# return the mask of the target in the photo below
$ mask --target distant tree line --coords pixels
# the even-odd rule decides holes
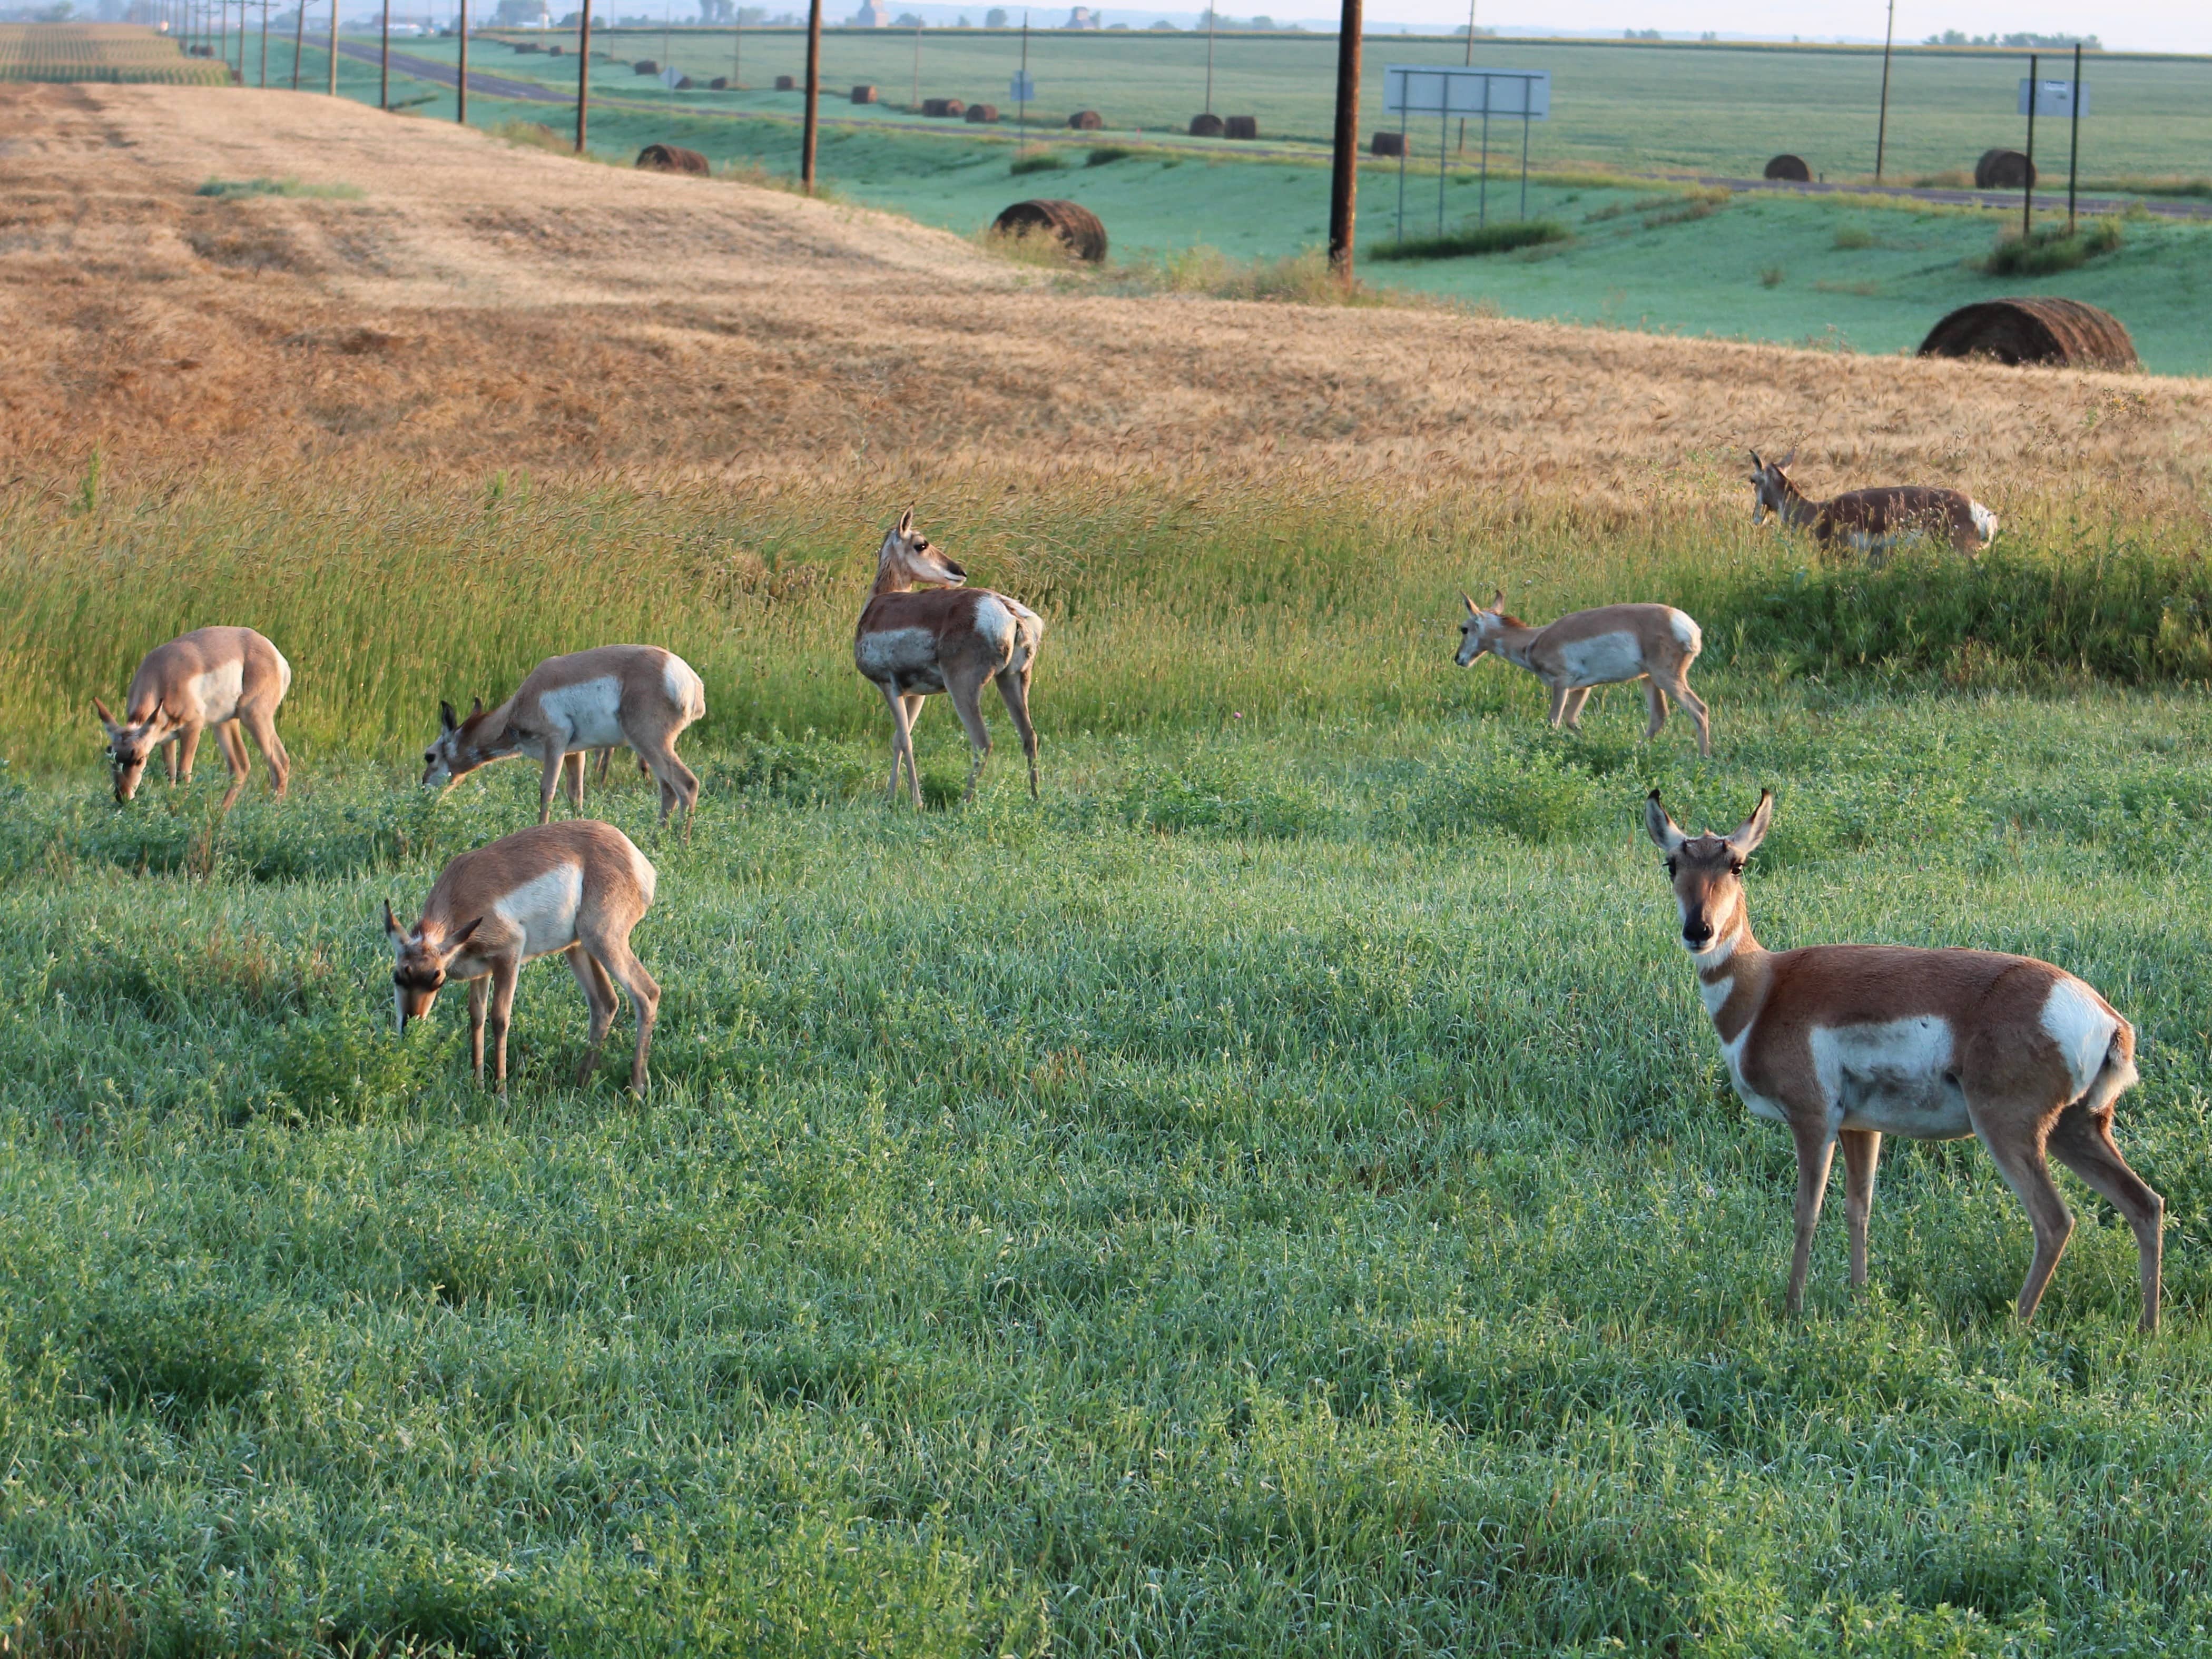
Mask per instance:
[[[2004,47],[2025,49],[2069,48],[2078,44],[2087,51],[2102,51],[2099,36],[2018,32],[1999,35],[1970,36],[1956,28],[1927,37],[1923,44],[1931,46]]]

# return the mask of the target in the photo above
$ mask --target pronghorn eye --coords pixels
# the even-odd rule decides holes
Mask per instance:
[[[1671,878],[1678,873],[1678,862],[1676,859],[1670,857],[1664,861],[1665,871]]]
[[[1741,860],[1730,860],[1729,869],[1731,874],[1740,877],[1744,872],[1746,867],[1745,863]]]

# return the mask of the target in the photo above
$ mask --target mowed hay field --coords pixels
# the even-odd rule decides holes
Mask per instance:
[[[0,587],[0,1616],[11,1650],[71,1654],[2147,1653],[2206,1648],[2212,1279],[2204,929],[2212,776],[2203,382],[2002,372],[1489,322],[1444,312],[1100,294],[888,217],[723,182],[641,178],[308,99],[100,89],[0,94],[10,299]],[[1656,785],[1686,823],[1732,824],[1769,786],[1781,804],[1751,895],[1767,944],[1860,938],[2028,951],[2081,972],[2137,1024],[2145,1081],[2120,1107],[2121,1144],[2168,1204],[2166,1328],[2136,1337],[2132,1241],[2069,1176],[2080,1227],[2033,1331],[2011,1322],[2027,1224],[1972,1144],[1891,1148],[1875,1218],[1873,1287],[1850,1297],[1834,1205],[1803,1319],[1784,1316],[1791,1152],[1732,1099],[1637,812]],[[695,836],[662,836],[632,774],[590,798],[660,870],[637,949],[664,988],[649,1099],[570,1084],[582,1004],[557,963],[526,972],[506,1099],[469,1086],[459,999],[395,1039],[378,906],[415,906],[445,859],[531,820],[527,769],[496,768],[434,800],[413,786],[438,697],[497,693],[546,652],[623,637],[665,641],[702,670],[711,713],[684,744],[707,787]],[[1042,803],[1001,745],[972,805],[955,721],[933,709],[920,738],[928,812],[887,811],[881,705],[850,671],[849,629],[882,528],[911,500],[933,540],[1044,614]],[[292,796],[213,817],[222,770],[114,805],[85,700],[117,696],[148,646],[216,619],[262,627],[294,660]],[[1715,759],[1678,723],[1647,747],[1633,691],[1600,693],[1578,739],[1545,733],[1534,684],[1496,663],[1452,670],[1454,587],[1499,581],[1525,615],[1620,597],[1674,599],[1704,621]],[[1870,573],[1748,526],[1739,446],[1802,443],[1816,486],[1905,473],[1972,486],[2007,526],[1978,566],[1911,556]],[[199,198],[202,183],[292,177],[294,193]]]

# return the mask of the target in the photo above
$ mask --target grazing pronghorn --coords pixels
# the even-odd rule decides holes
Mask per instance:
[[[1571,613],[1542,627],[1526,623],[1502,611],[1504,592],[1498,589],[1486,610],[1462,591],[1467,613],[1462,623],[1462,641],[1455,660],[1468,667],[1487,651],[1536,675],[1553,692],[1549,723],[1579,733],[1581,712],[1593,687],[1644,679],[1650,718],[1644,738],[1655,738],[1668,720],[1669,696],[1688,711],[1698,727],[1700,752],[1711,755],[1711,730],[1708,708],[1687,684],[1686,672],[1702,648],[1702,633],[1696,621],[1680,610],[1657,604],[1619,604]]]
[[[1680,912],[1681,940],[1698,966],[1700,989],[1738,1096],[1754,1115],[1786,1124],[1794,1136],[1798,1176],[1788,1308],[1801,1310],[1811,1246],[1837,1142],[1844,1153],[1850,1283],[1866,1283],[1867,1234],[1881,1137],[1887,1132],[1923,1140],[1978,1137],[2030,1216],[2036,1247],[2017,1304],[2021,1320],[2031,1319],[2074,1224],[2045,1164],[2047,1151],[2114,1204],[2132,1228],[2139,1250],[2142,1330],[2155,1330],[2160,1301],[2161,1200],[2124,1162],[2111,1135],[2115,1099],[2136,1081],[2134,1029],[2085,981],[2038,959],[1977,951],[1843,944],[1768,953],[1752,935],[1741,878],[1746,861],[1767,833],[1773,807],[1771,792],[1733,835],[1686,836],[1669,817],[1656,789],[1646,800],[1646,830],[1662,853]]]
[[[274,715],[292,683],[291,665],[269,640],[249,628],[217,626],[200,629],[160,645],[144,657],[136,671],[120,722],[96,697],[92,704],[106,732],[117,800],[131,800],[154,750],[167,745],[165,756],[169,782],[189,782],[198,743],[204,730],[213,726],[232,776],[220,810],[230,809],[252,770],[240,726],[252,736],[274,775],[276,794],[282,799],[289,787],[289,757],[275,727]]]
[[[586,750],[628,744],[659,783],[661,822],[678,805],[690,817],[699,793],[699,781],[675,752],[676,738],[706,713],[703,683],[688,664],[659,647],[605,646],[539,662],[507,701],[488,711],[478,698],[465,718],[457,718],[450,703],[441,703],[441,732],[425,754],[424,787],[441,788],[484,764],[520,753],[538,759],[542,769],[540,824],[550,822],[552,801],[564,770],[569,773],[571,805],[581,812]]]
[[[472,1061],[478,1081],[483,1080],[488,1008],[497,1089],[507,1091],[507,1037],[520,969],[526,961],[556,951],[564,952],[591,1010],[589,1048],[575,1077],[579,1086],[590,1079],[617,1006],[614,983],[629,996],[638,1028],[629,1086],[641,1094],[660,988],[630,949],[629,933],[653,902],[656,871],[626,836],[605,823],[580,819],[526,829],[452,860],[432,887],[416,926],[403,930],[386,901],[384,924],[394,953],[395,1019],[402,1035],[410,1020],[428,1017],[440,989],[450,979],[467,981]]]
[[[1823,551],[1840,542],[1854,550],[1878,556],[1904,542],[1923,537],[1947,544],[1970,557],[1986,549],[1997,535],[1999,521],[1996,514],[1959,490],[1928,486],[1892,486],[1853,490],[1819,502],[1806,496],[1787,473],[1796,452],[1778,462],[1766,463],[1753,450],[1753,524],[1759,525],[1771,512],[1788,525],[1808,529]]]
[[[878,575],[856,629],[854,656],[859,672],[884,694],[893,721],[893,767],[889,789],[896,800],[903,763],[916,809],[923,805],[911,734],[927,694],[948,691],[975,752],[963,799],[971,799],[992,744],[979,704],[983,684],[994,679],[1019,735],[1027,761],[1031,796],[1037,797],[1037,740],[1028,708],[1028,690],[1043,625],[1041,617],[1016,600],[990,590],[965,588],[966,572],[914,532],[910,509],[885,536],[879,550]],[[921,584],[933,585],[932,591],[913,592]]]

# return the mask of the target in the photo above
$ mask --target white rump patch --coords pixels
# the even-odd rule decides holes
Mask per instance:
[[[645,904],[649,907],[655,895],[657,887],[657,871],[639,849],[625,837],[625,842],[633,866],[634,876]]]
[[[1700,627],[1692,617],[1678,610],[1670,610],[1668,616],[1670,629],[1676,642],[1686,655],[1694,656],[1702,651],[1702,637]]]
[[[671,704],[689,719],[695,720],[704,717],[706,712],[702,681],[687,663],[670,653],[664,664],[663,678],[665,692]]]
[[[565,734],[564,742],[568,749],[608,747],[628,742],[620,725],[621,689],[617,678],[607,675],[550,690],[539,696],[539,708],[544,724],[558,735]]]
[[[204,724],[216,724],[234,718],[242,693],[243,659],[240,657],[193,676],[185,684],[186,700],[198,708]]]
[[[2070,1085],[2069,1102],[2081,1097],[2104,1066],[2118,1027],[2115,1020],[2087,987],[2069,976],[2062,976],[2051,986],[2040,1017],[2040,1027],[2056,1042],[2068,1071]]]
[[[1647,671],[1635,636],[1627,631],[1609,632],[1561,646],[1560,657],[1569,686],[1578,688],[1617,683],[1638,678]]]
[[[531,878],[494,902],[493,913],[524,933],[523,955],[526,960],[566,948],[575,941],[577,917],[582,896],[583,873],[579,864],[564,863]]]
[[[1980,503],[1970,501],[1969,508],[1978,535],[1985,546],[1993,542],[1998,532],[1999,521],[1997,515]]]
[[[1955,1044],[1949,1022],[1932,1014],[1897,1020],[1812,1030],[1809,1042],[1816,1077],[1832,1117],[1845,1128],[1876,1130],[1917,1139],[1956,1139],[1972,1133],[1965,1097],[1952,1070]]]
[[[279,698],[288,696],[293,681],[293,669],[288,659],[272,645],[270,648],[276,659],[278,673]]]
[[[1012,656],[1018,627],[1015,614],[1007,603],[995,594],[987,594],[979,599],[974,610],[974,623],[979,636],[989,645],[994,656],[1002,661]]]

